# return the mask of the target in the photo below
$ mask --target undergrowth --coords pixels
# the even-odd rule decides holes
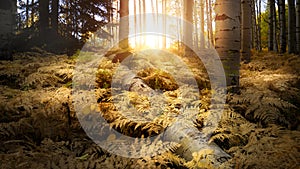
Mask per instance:
[[[163,147],[169,151],[165,151],[156,156],[133,159],[113,155],[97,145],[85,134],[77,118],[73,103],[74,92],[72,80],[75,64],[79,57],[56,56],[46,53],[30,53],[16,54],[13,61],[1,61],[0,72],[0,101],[0,109],[1,113],[0,122],[0,168],[216,168],[212,161],[207,157],[214,152],[205,149],[193,154],[193,159],[188,161],[176,152],[179,146],[171,143]],[[253,62],[241,65],[241,83],[240,94],[228,94],[226,105],[217,129],[213,132],[209,141],[215,143],[224,150],[231,155],[231,159],[221,164],[220,168],[297,168],[300,162],[299,143],[300,138],[299,115],[300,98],[299,57],[291,55],[277,55],[267,52],[262,53],[254,53]],[[198,62],[195,58],[183,59],[187,63],[192,62],[187,66],[195,76],[189,78],[185,72],[176,72],[183,75],[180,83],[176,82],[171,73],[153,66],[154,62],[147,61],[147,59],[136,60],[150,67],[137,72],[138,77],[159,94],[152,97],[129,91],[112,95],[111,83],[120,64],[113,61],[115,56],[121,56],[123,51],[109,51],[101,62],[96,73],[96,87],[92,92],[96,103],[88,106],[83,105],[83,113],[88,118],[92,111],[102,115],[109,124],[100,127],[104,128],[113,128],[125,135],[138,138],[158,135],[166,128],[172,125],[176,117],[182,113],[181,109],[196,108],[200,111],[191,118],[196,128],[200,131],[206,125],[205,120],[213,108],[211,104],[211,91],[207,74],[202,67],[196,68]],[[194,78],[201,92],[191,94],[186,86],[182,86],[182,82],[189,82]],[[92,64],[93,53],[85,53],[81,61]],[[153,100],[159,103],[163,103],[164,107],[156,109],[150,106]],[[146,148],[155,149],[161,142],[155,142]],[[111,135],[104,139],[113,140],[115,136]],[[125,98],[116,104],[116,98]],[[128,111],[118,111],[123,108]],[[122,82],[114,81],[118,84]]]

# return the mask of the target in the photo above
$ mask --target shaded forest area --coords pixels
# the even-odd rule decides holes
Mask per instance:
[[[296,0],[270,0],[266,1],[252,0],[234,0],[230,1],[214,0],[76,0],[0,0],[0,50],[0,168],[169,168],[299,168],[300,164],[300,86],[300,2]],[[223,88],[214,88],[212,77],[218,79],[216,72],[210,72],[206,64],[211,62],[216,52],[219,56],[224,70],[227,92],[222,94]],[[145,33],[147,26],[159,27],[164,32],[173,32],[176,40],[169,40],[165,33],[156,39],[145,36],[130,38],[131,34]],[[124,145],[120,143],[124,138],[113,134],[106,134],[109,129],[138,140],[131,143],[133,148],[119,156],[112,152],[124,150]],[[139,143],[138,139],[154,137],[163,132],[163,140],[155,140],[151,142]],[[183,19],[193,24],[182,21],[169,24],[164,14]],[[105,119],[105,123],[97,124],[93,121],[99,114]],[[137,16],[151,12],[153,16],[154,24],[147,18]],[[122,17],[133,15],[132,23]],[[95,135],[102,139],[97,145],[94,141]],[[91,82],[87,77],[92,75],[95,79]],[[82,118],[91,123],[82,124]],[[136,69],[136,74],[130,72],[131,68]],[[85,65],[81,71],[77,65]],[[160,21],[157,14],[163,14]],[[196,91],[191,86],[196,83]],[[155,151],[155,156],[148,155]],[[96,130],[96,134],[90,135]]]

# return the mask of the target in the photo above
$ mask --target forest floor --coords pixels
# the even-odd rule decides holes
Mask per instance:
[[[156,156],[132,159],[119,156],[110,153],[100,147],[89,138],[83,130],[77,118],[72,94],[74,85],[72,82],[74,70],[79,57],[74,56],[56,55],[39,50],[35,52],[19,53],[14,55],[14,61],[0,61],[0,168],[6,169],[15,168],[111,168],[214,168],[203,152],[193,153],[193,159],[188,161],[177,154],[174,146],[171,151],[164,152]],[[210,139],[233,157],[222,164],[219,168],[300,168],[300,57],[295,55],[281,55],[265,52],[253,52],[253,57],[250,63],[241,65],[240,93],[236,94],[228,94],[224,112],[217,128]],[[117,112],[111,100],[112,96],[110,86],[114,74],[119,64],[115,59],[122,59],[124,51],[113,51],[104,57],[97,71],[96,76],[95,94],[98,100],[96,107],[90,106],[87,115],[92,108],[102,112],[112,127],[119,130],[124,134],[137,137],[156,134],[169,125],[172,121],[162,113],[150,123],[135,121]],[[149,65],[149,69],[141,70],[138,75],[152,88],[162,90],[169,100],[169,107],[165,108],[164,112],[180,113],[176,108],[180,101],[175,97],[178,87],[171,75],[165,72],[155,69],[151,61],[141,60],[143,65]],[[199,114],[193,119],[196,127],[202,130],[204,114],[209,112],[211,92],[207,75],[204,70],[192,70],[201,94],[199,102],[190,104],[199,107]],[[143,99],[131,93],[130,98],[130,103],[134,104],[138,111],[143,113],[148,106]],[[184,59],[191,69],[198,63],[188,59]],[[183,73],[181,80],[188,81]],[[92,54],[86,53],[87,58]],[[106,139],[115,139],[110,136]]]

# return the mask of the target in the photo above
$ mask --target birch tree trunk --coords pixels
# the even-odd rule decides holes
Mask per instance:
[[[129,7],[128,0],[121,0],[120,3],[120,23],[119,34],[119,38],[120,42],[119,47],[124,49],[129,47],[128,37],[129,33],[129,18],[127,17],[129,14]]]
[[[231,0],[229,1],[217,0],[215,5],[216,17],[216,32],[215,43],[216,43],[215,47],[222,61],[226,76],[227,86],[239,87],[239,75],[240,53],[241,42],[240,39],[240,14],[241,0]]]
[[[295,4],[295,0],[288,0],[288,53],[296,53],[296,21]]]
[[[280,48],[279,52],[282,53],[286,53],[286,44],[287,46],[286,41],[286,13],[285,4],[285,0],[280,0],[278,1],[279,11],[279,15],[280,31]]]
[[[252,44],[251,37],[252,20],[251,13],[252,15],[251,8],[251,0],[242,0],[241,4],[242,6],[242,20],[241,42],[241,52],[242,60],[246,62],[246,63],[250,62],[251,52],[251,42]]]

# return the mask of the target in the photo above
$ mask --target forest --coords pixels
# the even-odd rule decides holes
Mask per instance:
[[[261,169],[276,168],[299,169],[300,162],[300,0],[49,0],[0,0],[0,168],[9,169],[45,168],[50,169],[67,168],[90,169],[115,168],[210,169],[214,168],[227,169]]]

